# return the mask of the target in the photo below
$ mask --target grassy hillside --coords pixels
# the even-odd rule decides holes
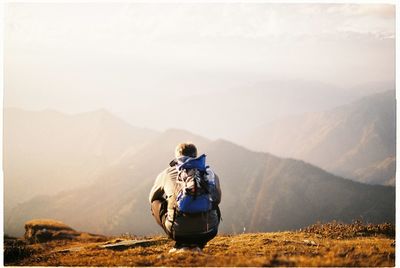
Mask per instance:
[[[44,266],[185,266],[394,266],[395,262],[394,231],[394,226],[389,224],[373,225],[364,225],[357,223],[346,225],[335,223],[323,225],[314,225],[296,232],[257,233],[234,235],[220,235],[215,238],[207,245],[202,253],[187,252],[174,254],[168,253],[174,242],[163,237],[116,237],[100,242],[86,241],[53,241],[40,244],[24,245],[22,240],[18,246],[17,240],[5,239],[5,265]],[[140,241],[127,246],[109,247],[117,242],[128,242],[132,240]]]

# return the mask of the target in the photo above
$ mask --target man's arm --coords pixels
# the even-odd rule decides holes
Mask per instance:
[[[150,192],[149,196],[149,200],[150,204],[155,200],[161,200],[163,199],[164,191],[164,172],[163,172],[158,175],[154,184]]]

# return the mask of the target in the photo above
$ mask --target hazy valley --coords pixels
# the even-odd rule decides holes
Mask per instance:
[[[168,165],[173,156],[173,149],[177,143],[189,140],[195,142],[201,152],[208,154],[208,162],[220,176],[223,192],[221,233],[233,233],[287,230],[300,228],[321,221],[341,220],[347,222],[361,218],[368,223],[394,222],[395,210],[395,188],[358,183],[334,175],[300,160],[280,158],[267,153],[255,152],[224,140],[210,140],[182,130],[169,130],[162,133],[135,128],[104,111],[71,116],[56,113],[57,117],[42,119],[55,112],[25,112],[17,110],[6,110],[5,131],[5,204],[19,204],[5,210],[5,233],[13,235],[22,235],[24,222],[34,218],[52,218],[64,221],[80,230],[104,234],[119,234],[127,232],[135,234],[153,234],[161,232],[151,217],[147,196],[157,174]],[[6,119],[12,113],[20,115],[20,121]],[[394,119],[387,117],[388,122]],[[25,196],[24,191],[31,195]]]

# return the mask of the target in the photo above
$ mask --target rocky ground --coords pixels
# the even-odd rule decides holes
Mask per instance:
[[[173,246],[173,242],[163,237],[126,237],[82,236],[78,239],[59,239],[33,243],[23,239],[17,239],[5,237],[5,265],[22,266],[395,266],[395,258],[394,226],[389,224],[375,225],[364,225],[357,223],[346,225],[335,223],[321,225],[319,224],[294,232],[258,233],[234,235],[220,235],[213,239],[204,249],[202,253],[193,252],[173,253],[168,253],[169,249]]]

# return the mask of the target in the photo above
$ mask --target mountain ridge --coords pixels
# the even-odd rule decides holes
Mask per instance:
[[[386,159],[395,159],[396,126],[395,117],[395,91],[390,90],[363,98],[353,103],[337,107],[328,111],[316,113],[310,113],[286,118],[264,126],[253,132],[246,138],[242,138],[241,144],[258,151],[266,151],[282,157],[301,159],[321,167],[332,173],[371,184],[385,184],[394,185],[395,165],[387,165],[387,170],[377,169],[372,169]]]
[[[69,115],[53,110],[45,110],[32,112],[13,107],[4,109],[4,152],[5,211],[9,210],[18,203],[24,201],[37,194],[52,193],[88,183],[101,172],[110,163],[129,147],[139,148],[147,141],[157,134],[157,132],[133,127],[105,110],[94,111],[83,114]]]
[[[63,221],[69,220],[71,227],[93,233],[116,234],[128,232],[142,235],[161,233],[149,211],[148,194],[157,174],[167,167],[169,162],[173,157],[176,144],[185,140],[190,140],[198,145],[199,151],[207,154],[208,163],[220,177],[223,195],[221,206],[223,220],[220,231],[225,233],[258,232],[297,229],[319,221],[341,220],[348,222],[360,217],[374,223],[394,220],[394,187],[374,186],[355,182],[332,175],[317,167],[299,160],[279,158],[266,153],[253,152],[243,147],[222,139],[211,141],[185,131],[170,130],[165,132],[139,151],[127,155],[99,176],[96,181],[89,186],[49,197],[45,197],[27,202],[15,208],[5,225],[8,233],[14,234],[21,230],[24,222],[32,218],[56,218]]]

